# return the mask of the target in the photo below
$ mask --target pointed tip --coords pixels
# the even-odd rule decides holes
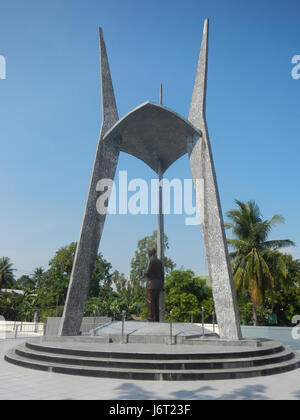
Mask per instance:
[[[102,101],[103,121],[108,121],[111,126],[118,121],[118,115],[114,93],[113,87],[107,54],[103,33],[102,27],[99,27],[100,49],[100,57],[101,79]]]
[[[206,89],[207,79],[207,71],[208,49],[208,39],[209,19],[207,18],[204,22],[203,34],[202,39],[198,64],[192,99],[189,117],[189,121],[193,123],[197,128],[201,129],[202,127],[203,116],[205,116]]]
[[[209,18],[206,18],[204,22],[204,27],[203,32],[205,35],[208,31],[209,27]]]
[[[159,104],[162,105],[163,97],[163,85],[161,81],[160,86],[160,93],[159,100]]]

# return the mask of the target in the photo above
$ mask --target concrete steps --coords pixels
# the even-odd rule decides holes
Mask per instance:
[[[16,365],[38,370],[67,374],[96,377],[105,377],[125,379],[154,380],[205,380],[243,378],[276,374],[289,371],[300,367],[300,357],[279,343],[271,342],[266,342],[256,349],[234,347],[230,348],[218,349],[200,346],[191,350],[189,346],[170,346],[120,345],[96,343],[82,343],[74,341],[51,342],[40,340],[31,340],[6,353],[5,360]]]
[[[275,342],[267,342],[262,346],[254,349],[248,348],[227,347],[222,349],[214,346],[199,346],[191,349],[187,346],[177,345],[173,346],[167,345],[160,346],[140,345],[136,344],[132,345],[117,345],[111,344],[102,346],[100,342],[95,343],[89,342],[88,344],[84,343],[73,342],[73,338],[68,342],[62,342],[56,341],[52,342],[34,341],[29,341],[25,344],[26,348],[34,351],[52,353],[56,354],[82,356],[99,358],[104,357],[104,358],[137,359],[163,360],[167,358],[173,360],[182,359],[186,360],[203,359],[222,359],[227,358],[231,359],[240,358],[249,358],[263,356],[267,356],[283,352],[285,349],[282,344]]]
[[[171,360],[130,359],[118,358],[114,357],[110,358],[89,357],[66,355],[55,355],[51,353],[31,350],[28,350],[26,346],[22,346],[14,350],[17,355],[27,359],[60,364],[78,365],[96,367],[115,367],[137,369],[152,369],[154,364],[156,369],[168,370],[195,369],[220,369],[236,367],[252,367],[278,363],[284,361],[288,361],[294,359],[294,354],[287,349],[277,354],[252,358],[226,359],[193,359],[191,360],[182,358],[175,361]]]

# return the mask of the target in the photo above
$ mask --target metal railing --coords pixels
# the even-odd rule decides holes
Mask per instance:
[[[188,315],[191,324],[194,324],[202,327],[202,335],[204,336],[210,333],[216,333],[218,327],[216,323],[215,312],[213,311],[210,313],[205,312],[204,307],[201,307],[201,313],[194,311],[176,313],[176,316],[180,315],[182,317]],[[101,328],[101,323],[99,327],[99,321],[98,323],[96,317],[94,323],[85,323],[81,327],[81,331],[80,335],[95,335],[95,327],[97,330],[97,327]],[[176,341],[174,334],[174,326],[173,328],[175,311],[169,311],[170,318],[169,323],[169,343],[173,345]],[[125,332],[126,311],[123,309],[121,320],[121,343],[127,344],[128,338]],[[15,338],[19,336],[24,334],[25,330],[24,329],[26,323],[15,323],[15,326],[13,330],[15,335]],[[44,331],[45,327],[44,324],[38,324],[42,326],[39,331],[35,330],[35,334],[44,335]],[[205,316],[207,320],[208,319],[212,319],[212,324],[205,323]],[[201,322],[194,322],[197,315],[198,319],[199,319],[200,314]],[[34,323],[27,323],[31,325]],[[43,331],[40,331],[42,327]],[[32,332],[32,325],[31,327]]]
[[[122,343],[124,344],[126,343],[125,336],[125,324],[126,316],[126,312],[124,309],[122,312]]]
[[[218,326],[215,321],[215,313],[214,311],[210,314],[212,318],[212,324],[205,324],[205,312],[204,307],[201,307],[201,319],[202,335],[205,336],[206,334],[206,330],[211,330],[211,326],[212,328],[212,333],[215,334],[218,327]],[[170,322],[169,320],[170,328],[169,344],[174,344],[175,342],[173,334],[173,322],[174,324],[173,317],[173,311],[169,311],[170,318]],[[190,316],[190,323],[194,323],[194,316],[195,312],[191,311],[189,312],[181,312],[180,315],[185,315],[189,314]],[[199,325],[199,322],[194,324]]]

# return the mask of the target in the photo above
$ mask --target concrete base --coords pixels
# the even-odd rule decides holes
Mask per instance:
[[[128,379],[177,381],[182,380],[210,380],[244,378],[271,375],[293,370],[300,367],[300,357],[288,348],[277,342],[265,340],[243,340],[231,342],[203,336],[195,339],[193,330],[178,333],[176,346],[174,340],[169,343],[163,329],[169,324],[148,326],[155,329],[155,335],[150,336],[147,343],[143,334],[126,334],[126,341],[117,341],[122,337],[118,334],[111,334],[111,330],[119,328],[118,324],[113,323],[106,326],[106,334],[96,336],[72,337],[45,337],[37,339],[32,339],[14,349],[10,350],[5,356],[5,360],[16,365],[38,370],[74,375]],[[125,330],[130,331],[131,324]],[[142,327],[140,332],[146,332]],[[182,344],[177,342],[182,338]],[[100,333],[101,329],[95,332]]]

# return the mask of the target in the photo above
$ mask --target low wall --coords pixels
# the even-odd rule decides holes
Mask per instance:
[[[82,334],[86,334],[91,330],[95,328],[105,324],[112,321],[112,319],[108,317],[84,317],[82,321],[81,328],[81,330],[80,328]],[[45,335],[48,336],[57,336],[58,334],[61,318],[59,317],[48,317],[46,323],[46,330]]]
[[[217,334],[219,334],[219,332],[218,325],[216,324],[212,325],[214,324],[209,324],[205,323],[204,326],[205,329],[211,331],[213,334],[213,332]],[[196,323],[194,324],[200,327],[202,327],[202,323]]]
[[[281,342],[281,343],[290,347],[295,350],[300,350],[300,328],[299,331],[299,338],[297,339],[293,338],[293,335],[297,337],[297,334],[295,334],[295,327],[280,327],[256,326],[258,327],[250,326],[242,326],[242,333],[244,338],[263,338]]]
[[[44,324],[42,323],[27,322],[17,321],[10,321],[0,320],[0,339],[7,338],[16,337],[39,336],[44,336]]]
[[[289,327],[267,326],[256,326],[258,327],[250,326],[241,326],[243,338],[257,338],[268,339],[280,342],[285,345],[289,346],[294,350],[300,350],[300,327],[298,327],[299,334],[296,333],[294,327]],[[205,329],[213,331],[213,324],[204,324]],[[218,334],[218,325],[214,325],[215,331]],[[198,323],[197,325],[201,326],[203,325]],[[296,337],[299,335],[299,338]]]

